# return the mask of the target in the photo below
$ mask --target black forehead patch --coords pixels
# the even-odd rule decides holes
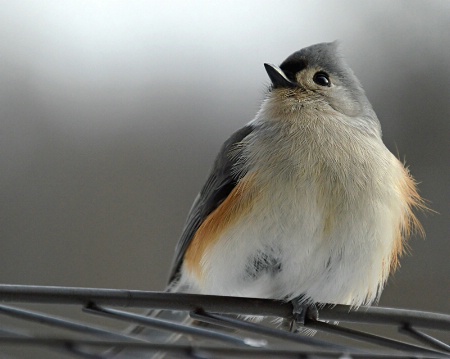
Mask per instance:
[[[346,64],[340,54],[338,41],[328,43],[321,43],[304,48],[290,55],[280,66],[283,71],[287,70],[286,76],[291,80],[295,81],[295,74],[307,67],[317,67],[335,76],[343,85],[347,86],[349,90],[354,90],[356,93],[362,91],[358,81],[351,70]]]
[[[280,66],[280,67],[285,74],[288,79],[295,82],[296,81],[295,76],[296,74],[306,68],[308,64],[306,60],[302,57],[293,57],[291,56],[283,62]]]
[[[307,47],[290,55],[279,67],[284,71],[286,67],[286,70],[295,74],[303,69],[307,66],[314,67],[319,67],[338,76],[342,73],[346,73],[346,66],[343,66],[342,60],[338,50],[338,45],[336,41],[331,43],[321,43]]]

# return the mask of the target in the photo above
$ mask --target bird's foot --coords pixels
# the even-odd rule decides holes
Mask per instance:
[[[306,303],[304,302],[304,298],[300,297],[301,298],[296,298],[291,301],[293,308],[293,323],[292,327],[301,326],[305,326],[308,320],[312,320],[317,321],[319,318],[319,313],[316,304]],[[291,331],[295,331],[292,328]]]

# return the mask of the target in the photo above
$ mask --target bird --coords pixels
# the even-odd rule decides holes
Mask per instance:
[[[308,46],[287,57],[280,66],[264,63],[270,82],[259,110],[253,120],[231,135],[222,146],[205,183],[190,209],[174,254],[167,290],[177,292],[263,298],[287,301],[297,300],[300,304],[309,305],[316,303],[344,304],[356,307],[377,303],[389,275],[396,270],[411,233],[423,230],[414,212],[424,206],[415,181],[407,168],[383,143],[380,123],[359,81],[341,55],[337,41]]]

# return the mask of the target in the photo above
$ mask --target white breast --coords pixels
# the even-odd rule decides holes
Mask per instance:
[[[289,197],[285,191],[281,193],[274,192],[235,227],[229,230],[213,249],[205,263],[207,275],[200,288],[203,293],[285,299],[303,295],[315,302],[361,305],[374,300],[387,275],[394,243],[395,224],[392,218],[393,209],[389,202],[383,203],[371,203],[369,198],[362,198],[359,206],[353,212],[339,216],[337,225],[327,234],[324,233],[324,212],[316,203],[315,191],[310,188],[308,192],[298,191],[299,197]],[[251,277],[248,272],[258,259],[273,268]]]
[[[201,283],[192,283],[200,293],[211,294],[290,299],[302,295],[314,302],[360,305],[370,303],[376,299],[388,275],[399,222],[402,216],[403,204],[398,192],[396,184],[402,174],[398,161],[384,146],[380,140],[367,138],[364,143],[352,143],[353,149],[342,149],[336,155],[333,143],[321,143],[318,149],[305,138],[297,141],[302,146],[292,147],[285,143],[276,150],[272,147],[277,141],[264,141],[264,136],[260,136],[256,153],[247,154],[252,161],[252,171],[258,173],[259,185],[263,194],[250,212],[234,226],[228,230],[204,258],[203,264],[206,274]],[[366,149],[371,147],[378,156],[366,158]]]
[[[401,163],[385,148],[376,127],[366,128],[364,122],[341,117],[338,113],[327,113],[314,107],[298,107],[289,115],[283,113],[279,118],[270,101],[266,101],[252,124],[260,127],[246,138],[242,146],[242,162],[247,166],[244,172],[256,178],[254,190],[259,192],[258,198],[246,215],[225,231],[210,249],[204,253],[201,263],[204,275],[199,279],[185,271],[179,284],[199,293],[210,294],[290,299],[301,296],[313,302],[350,304],[357,306],[370,303],[377,299],[389,273],[392,258],[396,255],[401,224],[409,208],[398,183],[404,183],[405,172]]]

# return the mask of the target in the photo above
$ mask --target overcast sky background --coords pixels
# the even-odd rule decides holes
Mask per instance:
[[[193,199],[201,187],[219,147],[229,134],[252,119],[258,108],[269,81],[263,66],[264,62],[279,63],[294,51],[317,42],[340,40],[345,57],[361,81],[381,121],[386,145],[406,161],[420,185],[421,193],[439,214],[420,215],[427,233],[426,240],[415,238],[410,242],[411,254],[403,259],[401,268],[389,282],[381,301],[382,305],[449,312],[449,223],[450,37],[450,1],[372,1],[191,1],[43,1],[0,1],[0,283],[162,290],[165,285],[174,247]]]

